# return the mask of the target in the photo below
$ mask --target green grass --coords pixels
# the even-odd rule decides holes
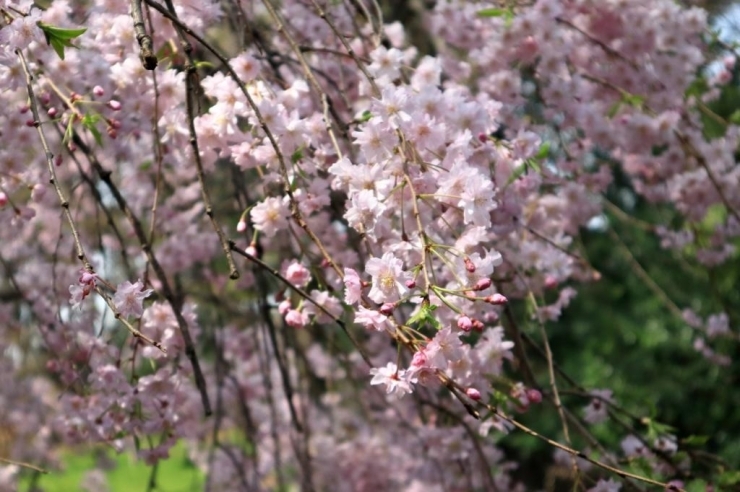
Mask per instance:
[[[63,469],[51,471],[36,480],[36,490],[42,490],[46,492],[69,492],[82,490],[81,484],[87,473],[96,468],[99,461],[107,461],[105,473],[110,492],[145,492],[153,468],[129,453],[117,454],[111,450],[104,451],[87,448],[67,450],[62,457]],[[156,484],[152,491],[157,492],[195,492],[203,489],[204,475],[197,469],[188,456],[185,443],[178,443],[170,452],[170,458],[159,463]],[[20,479],[19,492],[30,492],[32,475],[28,474]]]

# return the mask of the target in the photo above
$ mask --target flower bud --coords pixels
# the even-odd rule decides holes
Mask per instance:
[[[480,278],[476,283],[474,287],[474,291],[479,291],[484,290],[488,288],[492,285],[492,282],[490,278]]]
[[[508,303],[508,299],[504,296],[498,293],[497,293],[490,296],[486,297],[486,302],[496,305],[502,305]]]
[[[460,316],[457,321],[457,325],[459,329],[465,332],[469,332],[472,330],[473,326],[473,321],[467,316]]]
[[[236,228],[237,232],[243,232],[247,229],[247,225],[245,220],[244,219],[240,219],[237,224]]]
[[[121,109],[122,105],[119,101],[116,100],[112,100],[108,102],[108,106],[114,111],[117,111]]]
[[[466,390],[466,395],[471,399],[475,401],[479,401],[481,399],[481,395],[479,391],[479,390],[476,389],[471,387],[467,389]]]
[[[96,85],[93,89],[93,94],[97,97],[102,97],[105,93],[104,89],[99,85]]]
[[[379,312],[382,314],[386,316],[390,316],[393,312],[396,306],[395,303],[385,303],[380,307]]]
[[[0,191],[0,208],[5,206],[8,202],[8,198],[7,196],[4,192]]]
[[[283,316],[285,316],[292,306],[291,305],[291,301],[286,299],[279,303],[278,308],[278,312]]]
[[[415,280],[411,279],[413,280],[407,280],[405,283],[406,287],[409,289],[413,289],[416,287],[416,283]]]
[[[54,107],[50,107],[47,111],[47,115],[52,118],[56,117],[58,113],[58,110]]]
[[[544,279],[544,284],[545,288],[550,289],[557,287],[558,283],[557,279],[554,277],[549,275]]]
[[[476,270],[476,266],[468,256],[465,256],[464,260],[464,264],[466,269],[469,273],[474,273]]]
[[[538,404],[541,403],[542,399],[542,395],[540,391],[536,389],[532,388],[530,388],[526,390],[526,396],[529,402],[534,404]]]

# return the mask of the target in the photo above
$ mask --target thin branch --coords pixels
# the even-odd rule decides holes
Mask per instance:
[[[131,6],[134,30],[137,41],[141,49],[139,56],[145,69],[153,71],[157,67],[158,61],[156,56],[153,52],[153,45],[151,37],[147,34],[142,12],[141,0],[131,0]]]

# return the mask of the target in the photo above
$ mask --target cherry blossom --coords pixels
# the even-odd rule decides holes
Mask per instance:
[[[144,290],[144,286],[140,279],[133,283],[126,281],[118,285],[113,300],[113,304],[120,315],[125,317],[132,316],[137,318],[141,317],[144,311],[143,304],[144,299],[153,293],[153,289],[148,289]]]

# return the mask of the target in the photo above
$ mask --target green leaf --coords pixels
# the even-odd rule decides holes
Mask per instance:
[[[707,488],[707,484],[706,481],[700,479],[698,480],[693,480],[687,484],[686,483],[685,490],[688,492],[705,492]]]
[[[358,121],[361,122],[366,122],[370,120],[372,116],[372,113],[369,111],[367,110],[363,112]]]
[[[692,435],[680,441],[685,445],[690,446],[701,446],[705,445],[708,441],[710,437],[705,435]]]
[[[723,473],[718,477],[718,481],[719,485],[724,486],[731,486],[740,483],[740,471],[736,470],[732,471],[728,471]]]
[[[196,69],[209,68],[215,68],[214,64],[208,61],[199,61],[195,62],[195,67]]]
[[[442,328],[439,322],[433,314],[433,313],[437,308],[437,306],[429,304],[426,300],[417,312],[417,313],[410,317],[408,321],[408,325],[416,325],[419,327],[430,325],[438,330]]]
[[[42,22],[38,22],[37,25],[42,31],[48,44],[52,47],[60,58],[64,61],[64,48],[67,47],[76,48],[70,41],[74,39],[86,32],[87,28],[62,28],[49,25]]]
[[[508,11],[507,9],[497,8],[487,8],[477,12],[477,16],[486,18],[489,17],[501,17],[506,15]]]
[[[91,132],[96,142],[100,146],[102,146],[102,136],[100,132],[97,127],[97,124],[100,120],[100,115],[96,114],[87,114],[82,119],[82,125]]]
[[[291,156],[291,163],[295,164],[296,163],[300,161],[303,157],[303,150],[299,147]]]
[[[612,118],[618,113],[621,108],[623,102],[619,101],[612,105],[607,113],[607,117],[611,119]]]
[[[500,17],[504,19],[507,26],[510,26],[514,16],[512,9],[494,8],[489,8],[478,11],[476,14],[478,17],[485,18],[493,18]]]
[[[642,108],[646,97],[632,94],[624,94],[622,97],[622,101],[626,104],[633,107],[640,109]]]
[[[87,28],[62,28],[43,23],[44,22],[38,22],[37,24],[40,29],[44,32],[46,36],[53,37],[65,40],[70,40],[80,36],[87,31]]]
[[[550,142],[544,142],[540,147],[538,151],[534,157],[536,160],[540,161],[548,157],[550,150],[551,147]]]

